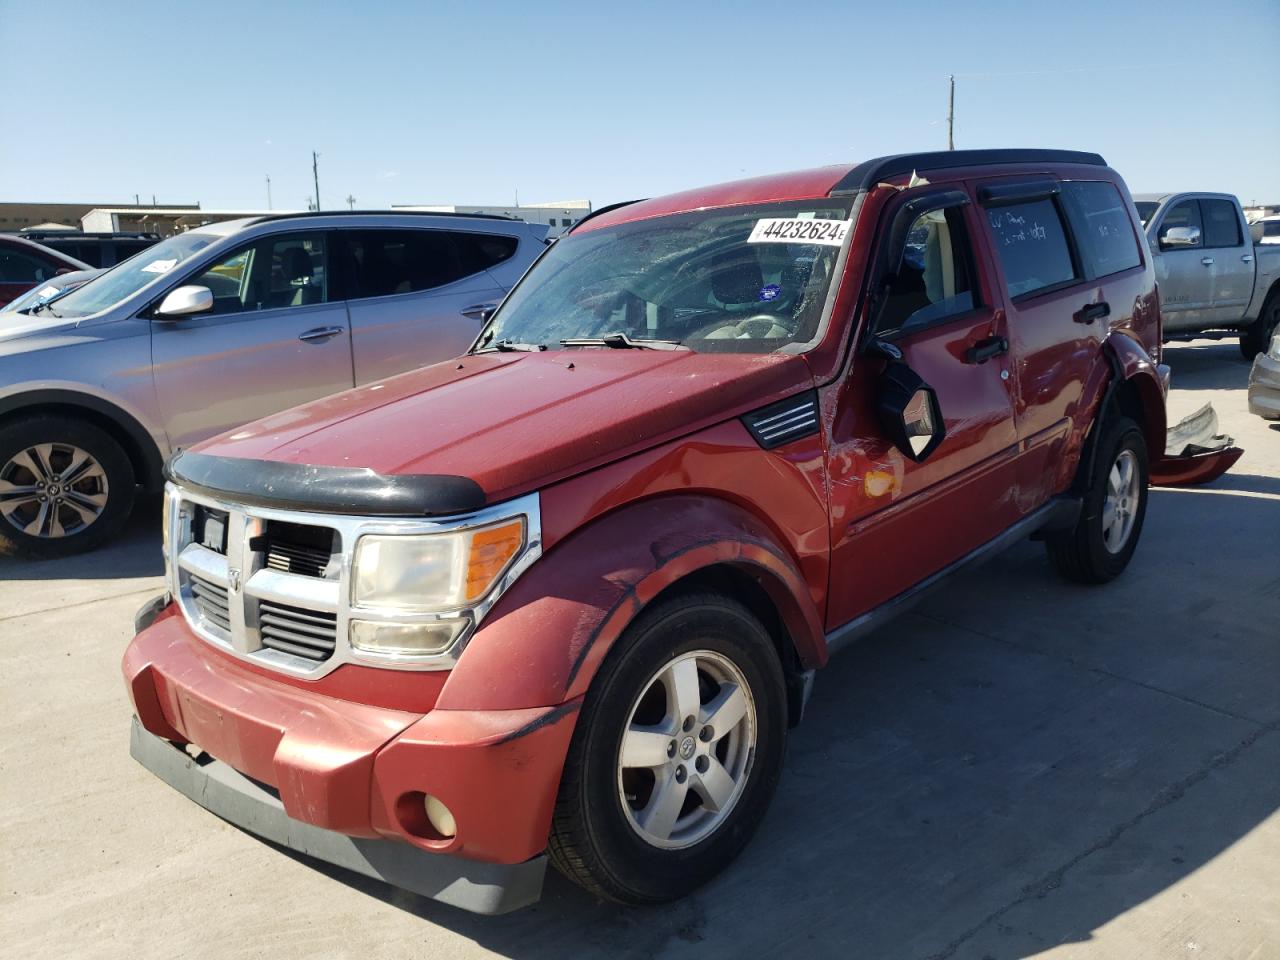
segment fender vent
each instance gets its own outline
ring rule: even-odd
[[[755,411],[742,417],[742,421],[757,442],[765,449],[772,449],[792,441],[818,432],[818,410],[816,389],[803,394],[788,398]]]

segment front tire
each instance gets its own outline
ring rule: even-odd
[[[725,868],[746,845],[767,809],[780,775],[787,730],[786,694],[782,668],[770,636],[758,619],[737,602],[714,594],[690,594],[649,609],[623,634],[587,693],[569,751],[553,819],[549,850],[553,862],[565,876],[602,898],[629,904],[657,903],[682,898]]]
[[[1251,325],[1240,332],[1239,344],[1242,355],[1247,360],[1252,361],[1258,354],[1266,351],[1272,337],[1280,327],[1280,290],[1274,290],[1269,295],[1257,319]]]
[[[1144,520],[1148,491],[1148,460],[1145,440],[1138,424],[1126,417],[1115,417],[1102,425],[1091,477],[1075,527],[1068,532],[1050,537],[1045,542],[1049,558],[1059,573],[1071,581],[1093,584],[1105,583],[1117,577],[1127,566],[1136,548]]]
[[[118,532],[128,518],[135,495],[135,476],[127,455],[114,438],[90,424],[71,418],[55,416],[39,416],[0,427],[0,554],[29,559],[57,558],[90,550]]]

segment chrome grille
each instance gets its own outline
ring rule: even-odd
[[[360,538],[365,535],[418,535],[482,525],[517,514],[526,517],[528,545],[520,561],[505,575],[502,589],[541,554],[541,526],[537,493],[462,516],[445,519],[363,517],[239,505],[181,489],[171,483],[166,488],[169,533],[167,565],[170,587],[193,633],[238,658],[294,676],[317,680],[350,661],[399,670],[450,670],[471,632],[467,629],[447,652],[417,661],[353,648],[349,636],[352,621],[411,623],[467,618],[473,628],[493,605],[500,590],[474,605],[457,610],[417,612],[358,607],[352,603],[351,563]]]
[[[337,613],[327,613],[264,601],[259,604],[259,632],[262,646],[318,662],[322,662],[331,657],[336,647]]]
[[[189,583],[195,606],[204,620],[228,634],[230,633],[230,613],[227,587],[191,573]]]
[[[265,565],[270,569],[312,577],[323,577],[338,547],[336,533],[332,529],[279,521],[268,521],[262,542],[253,544],[255,549],[261,549],[266,555]]]

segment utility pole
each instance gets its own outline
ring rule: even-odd
[[[950,79],[948,125],[948,150],[954,150],[954,112],[955,90],[955,77],[951,74]]]
[[[140,201],[139,194],[135,193],[135,206],[141,206]]]
[[[271,183],[269,174],[265,175],[267,198],[268,211],[272,210]]]
[[[356,198],[352,195],[349,194],[345,201],[349,203],[349,209],[353,211],[355,206]]]
[[[320,208],[320,196],[318,184],[318,153],[313,151],[313,173],[315,193],[315,208],[318,212]]]

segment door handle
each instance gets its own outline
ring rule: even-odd
[[[1204,265],[1208,266],[1214,264],[1214,258],[1210,257],[1203,257],[1200,262]]]
[[[310,342],[324,341],[345,332],[345,328],[338,326],[332,326],[328,327],[318,327],[304,332],[298,336],[299,341]]]
[[[1241,260],[1246,263],[1252,263],[1254,260],[1254,256],[1250,254],[1242,255]]]
[[[1072,316],[1076,323],[1091,324],[1096,320],[1109,317],[1110,313],[1109,303],[1105,301],[1088,304]]]
[[[1010,347],[1007,339],[1000,337],[989,337],[976,343],[965,351],[965,362],[975,364],[981,364],[996,356],[1006,353]]]
[[[491,303],[483,303],[469,306],[462,309],[461,313],[464,317],[484,321],[488,319],[496,309],[497,304]]]

